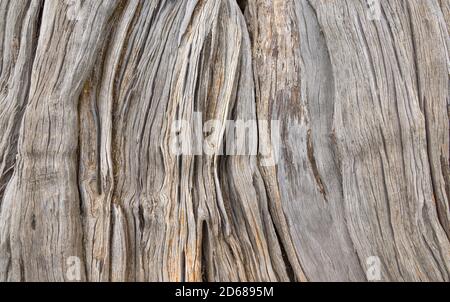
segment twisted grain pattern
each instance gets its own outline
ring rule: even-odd
[[[75,19],[71,1],[51,0],[0,0],[0,281],[68,281],[69,258],[80,258],[82,281],[367,281],[368,257],[380,257],[383,281],[450,281],[450,171],[449,167],[450,57],[450,2],[446,0],[380,0],[381,18],[371,21],[366,0],[84,0]],[[211,152],[200,155],[174,155],[170,146],[177,135],[191,141],[190,134],[173,132],[174,121],[185,120],[192,128],[199,113],[203,121],[220,120],[220,127],[200,134]],[[219,152],[227,145],[225,122],[230,121],[257,122],[256,144],[259,155],[224,156]],[[264,121],[279,120],[280,137],[274,137]],[[273,166],[268,159],[277,158]]]

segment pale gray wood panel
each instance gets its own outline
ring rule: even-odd
[[[371,11],[366,0],[92,0],[76,1],[48,0],[0,0],[0,281],[73,281],[72,268],[78,269],[79,281],[366,281],[370,257],[379,257],[383,281],[450,281],[450,216],[449,205],[450,3],[446,0],[380,0],[379,11]],[[230,144],[226,121],[255,122],[258,131],[251,136],[257,152],[240,155],[220,154]],[[172,148],[174,139],[182,137],[185,142],[202,141],[207,148],[198,154],[176,154]],[[198,115],[203,121],[218,120],[218,126],[193,133],[175,130],[174,123],[183,119],[192,128]],[[267,125],[270,120],[279,121],[280,133],[275,124]]]

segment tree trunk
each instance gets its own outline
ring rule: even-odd
[[[450,88],[450,2],[446,0],[107,0],[0,0],[0,281],[373,281],[378,269],[380,281],[450,281],[450,190],[449,141]],[[235,122],[234,133],[226,126]],[[233,139],[243,133],[244,140]]]

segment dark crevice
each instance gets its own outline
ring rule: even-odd
[[[186,253],[183,249],[181,257],[181,282],[185,282],[186,280],[186,262],[187,264],[186,257]]]
[[[207,282],[211,280],[208,280],[208,260],[206,256],[207,254],[208,256],[208,244],[209,240],[208,235],[208,228],[207,223],[205,220],[202,224],[202,234],[201,232],[202,238],[202,242],[201,240],[202,246],[201,262],[201,266],[202,282]]]
[[[280,236],[276,226],[274,224],[274,228],[280,248],[283,260],[284,264],[285,262],[286,272],[290,282],[296,282],[301,280],[297,280],[295,272],[290,261],[287,253],[282,240]]]
[[[102,181],[101,162],[102,138],[101,123],[99,113],[98,103],[94,101],[94,109],[93,111],[95,122],[97,134],[96,139],[96,147],[97,157],[96,155],[97,165],[96,173],[97,175],[96,184],[97,188],[97,192],[99,195],[103,195],[103,186]],[[96,99],[101,99],[99,95]]]
[[[112,281],[113,271],[112,266],[113,268],[113,258],[112,247],[112,243],[114,239],[114,227],[116,223],[115,219],[114,206],[111,206],[110,209],[111,213],[110,220],[110,226],[108,244],[108,259],[107,257],[108,264],[107,262],[108,268],[108,281]]]
[[[80,180],[80,173],[79,169],[76,169],[77,175],[76,174],[77,184],[78,195],[79,211],[79,219],[81,230],[80,241],[81,239],[81,250],[83,263],[85,271],[86,280],[89,281],[88,279],[87,272],[88,274],[87,263],[86,249],[85,234],[84,230],[85,228],[85,217],[84,212],[83,195],[81,191],[81,186],[79,182]],[[80,145],[80,136],[78,139],[77,159],[77,163],[80,163],[81,159],[81,151],[79,147]]]
[[[37,41],[40,36],[42,25],[43,13],[45,4],[45,0],[42,3],[40,9],[39,7],[39,11],[37,21],[37,26],[36,37],[35,35],[36,41]],[[37,45],[37,44],[38,43],[34,44]]]
[[[18,262],[19,262],[20,279],[20,282],[25,282],[26,278],[25,277],[25,267],[24,262],[22,257],[20,257]]]
[[[320,175],[316,160],[315,158],[313,145],[312,138],[311,130],[308,130],[307,137],[307,150],[309,162],[310,162],[314,177],[316,181],[319,190],[327,203],[329,201],[328,200],[324,184]]]
[[[35,214],[33,214],[31,220],[31,226],[32,230],[36,230],[36,218]]]
[[[9,182],[12,177],[15,167],[15,161],[13,161],[10,167],[4,170],[3,175],[0,175],[0,205],[2,204],[3,196],[7,186]],[[16,154],[16,152],[13,153]]]
[[[277,205],[274,203],[270,204],[270,194],[268,190],[269,185],[264,177],[261,179],[264,183],[263,187],[268,201],[268,207],[270,222],[273,226],[273,227],[280,250],[282,257],[283,262],[285,266],[287,276],[290,282],[298,282],[302,281],[300,276],[297,277],[297,274],[291,261],[295,261],[295,256],[288,252],[285,246],[290,239],[286,238],[286,236],[283,237],[279,234],[286,234],[280,224],[284,224],[289,229],[289,222],[279,221],[281,220],[277,213]],[[284,219],[288,220],[288,217],[284,216]],[[259,167],[259,168],[261,172],[261,167]]]
[[[239,7],[243,14],[245,14],[245,11],[248,5],[248,0],[237,0],[237,3]]]
[[[143,207],[140,203],[139,205],[138,207],[138,211],[139,227],[141,233],[143,233],[145,225],[145,218],[144,214],[145,214]]]

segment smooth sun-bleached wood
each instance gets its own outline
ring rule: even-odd
[[[70,259],[79,259],[80,281],[366,281],[369,257],[379,257],[383,281],[450,281],[450,182],[449,159],[450,66],[450,2],[446,0],[380,0],[380,18],[369,20],[367,0],[84,0],[74,7],[72,1],[52,0],[0,0],[0,281],[70,281]],[[258,121],[258,135],[253,137],[260,155],[235,156],[219,154],[224,147],[230,147],[225,126],[226,121]],[[175,155],[172,149],[174,139],[193,140],[191,133],[174,129],[175,121],[184,120],[192,128],[199,113],[203,121],[218,120],[221,126],[200,133],[209,152],[202,155]],[[270,120],[280,121],[280,136],[274,135],[275,126],[265,127]]]

